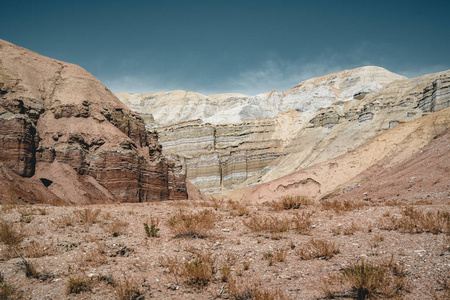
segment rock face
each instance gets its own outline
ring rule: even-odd
[[[437,73],[410,80],[379,67],[363,67],[357,69],[340,72],[308,80],[299,84],[287,92],[271,92],[254,96],[228,94],[207,96],[190,92],[180,91],[165,93],[139,95],[135,94],[117,94],[120,100],[145,118],[147,127],[159,133],[164,155],[180,155],[187,178],[205,193],[216,193],[270,181],[313,165],[337,157],[362,145],[381,132],[449,106],[450,93],[450,71]]]
[[[180,164],[165,158],[161,153],[161,147],[158,143],[157,136],[147,134],[142,118],[128,109],[111,92],[89,73],[77,66],[48,58],[0,40],[0,161],[3,167],[44,187],[49,198],[57,198],[63,202],[84,203],[111,201],[136,202],[170,199],[187,199],[185,176],[181,171]],[[14,201],[22,188],[10,185],[8,194],[0,191],[1,201]],[[29,202],[43,202],[37,197],[30,196]]]
[[[297,195],[309,197],[316,200],[330,198],[346,190],[346,194],[336,199],[344,200],[361,198],[366,200],[370,198],[381,200],[401,199],[399,194],[406,195],[417,182],[416,190],[410,193],[417,196],[424,195],[420,200],[426,200],[429,191],[433,191],[435,200],[448,201],[448,188],[450,184],[448,173],[450,162],[448,158],[450,119],[450,107],[440,111],[400,125],[385,131],[371,139],[366,143],[337,157],[321,162],[279,178],[260,184],[226,193],[221,196],[236,199],[244,199],[250,202],[268,202],[286,196]],[[435,139],[439,139],[438,148],[430,151]],[[412,174],[413,178],[409,177],[408,173]],[[397,189],[405,186],[410,186],[402,189]],[[418,189],[422,184],[423,190]]]

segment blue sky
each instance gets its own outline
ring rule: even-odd
[[[129,92],[142,93],[184,89],[208,94],[230,92],[253,94],[274,90],[286,90],[306,79],[345,69],[368,65],[377,65],[409,77],[450,69],[450,1],[362,1],[293,1],[199,0],[179,1],[163,0],[145,1],[85,0],[73,1],[27,1],[15,0],[2,3],[2,16],[0,20],[0,38],[50,57],[80,65],[93,74],[114,92]]]

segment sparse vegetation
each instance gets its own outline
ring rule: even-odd
[[[238,283],[237,279],[231,278],[229,282],[228,292],[232,299],[239,300],[244,300],[248,299],[257,300],[286,300],[290,298],[280,289],[274,289],[262,288],[261,284],[249,282],[242,282]]]
[[[284,262],[286,258],[287,253],[287,249],[283,248],[279,248],[272,251],[267,251],[263,253],[263,258],[267,260],[270,267],[272,265],[276,262]]]
[[[298,234],[308,234],[311,230],[312,221],[311,218],[314,213],[312,212],[303,212],[300,214],[295,214],[292,220],[294,228]]]
[[[111,220],[110,223],[103,224],[102,227],[106,232],[110,233],[113,237],[117,237],[124,234],[125,233],[127,229],[129,224],[128,223],[123,221],[118,218],[115,218]]]
[[[321,240],[311,239],[307,244],[302,246],[295,249],[296,253],[302,260],[306,260],[318,258],[329,259],[335,255],[339,253],[339,249],[334,242],[329,241],[325,240]]]
[[[144,293],[143,292],[140,286],[139,280],[132,276],[131,277],[126,275],[127,274],[122,274],[122,278],[119,280],[115,280],[113,281],[114,285],[114,289],[119,299],[120,300],[134,300],[141,299]]]
[[[450,233],[450,212],[438,210],[434,212],[432,211],[425,212],[419,210],[412,206],[408,206],[403,209],[400,218],[389,214],[384,217],[380,222],[380,228],[387,230],[395,230],[410,233],[416,233],[429,232],[434,234],[443,233]]]
[[[408,288],[408,283],[406,279],[406,273],[401,265],[395,262],[391,259],[388,263],[382,264],[376,264],[365,261],[364,260],[360,262],[342,270],[343,280],[350,284],[352,291],[357,299],[369,299],[377,297],[390,298],[401,296]]]
[[[335,213],[339,213],[351,211],[360,209],[368,204],[365,203],[360,201],[343,200],[345,201],[329,200],[327,200],[320,203],[323,210],[331,210],[335,212]]]
[[[78,210],[74,212],[78,220],[81,224],[91,225],[97,222],[97,220],[101,212],[101,210],[99,209],[94,209],[87,208],[79,210]]]
[[[87,277],[85,274],[81,274],[74,277],[69,277],[69,278],[66,285],[66,290],[68,294],[78,294],[82,292],[87,292],[92,290],[93,284],[92,279]]]
[[[159,219],[155,218],[151,218],[150,223],[150,227],[147,223],[143,223],[147,238],[154,238],[159,237],[158,231],[159,233],[160,229],[161,228],[158,228],[159,223]]]
[[[1,300],[16,299],[20,299],[17,294],[17,289],[15,286],[8,283],[7,284],[6,280],[1,272],[0,275],[0,298]]]
[[[25,257],[34,258],[49,256],[54,252],[54,247],[52,242],[50,245],[44,245],[38,241],[32,240],[23,249]]]
[[[234,216],[247,216],[250,212],[247,205],[237,201],[233,201],[231,200],[227,202],[231,209],[231,215]]]
[[[75,222],[75,218],[71,215],[62,215],[55,219],[52,219],[51,222],[56,225],[57,228],[63,228],[71,226],[73,226]]]
[[[273,216],[264,216],[255,214],[248,219],[244,221],[244,225],[251,229],[254,232],[258,233],[263,232],[267,232],[276,236],[281,233],[287,232],[291,223],[291,219],[286,217],[285,218],[281,218]]]
[[[170,228],[175,235],[175,237],[203,238],[207,237],[209,232],[214,226],[215,221],[218,220],[218,216],[213,212],[206,209],[197,213],[187,213],[180,211],[169,219],[168,224]]]
[[[280,200],[272,202],[272,207],[276,210],[283,210],[298,209],[304,206],[310,205],[311,201],[306,197],[302,196],[285,196],[280,199]]]
[[[20,244],[21,244],[24,238],[24,234],[16,229],[14,228],[13,224],[7,222],[1,221],[0,222],[0,242],[1,242],[11,247],[16,247]]]
[[[322,210],[309,206],[299,210],[273,210],[269,203],[259,205],[222,201],[217,209],[205,206],[198,201],[190,201],[188,206],[173,206],[171,202],[162,202],[127,205],[125,210],[119,205],[88,207],[91,211],[102,210],[91,227],[89,221],[82,221],[76,212],[85,210],[83,206],[47,208],[43,215],[34,206],[16,207],[0,216],[0,260],[8,280],[0,283],[1,293],[6,293],[8,298],[28,297],[30,289],[25,283],[33,283],[33,292],[41,298],[45,291],[54,297],[60,293],[70,293],[70,298],[145,299],[151,286],[152,297],[199,298],[206,294],[229,299],[287,299],[289,295],[294,299],[306,298],[322,289],[326,298],[391,298],[399,299],[411,290],[411,294],[421,298],[444,299],[448,296],[448,282],[444,268],[449,251],[449,239],[445,233],[415,235],[384,232],[376,221],[391,218],[400,219],[406,216],[418,221],[417,213],[405,211],[406,207],[387,207],[380,204],[354,213],[337,214],[332,210]],[[413,211],[440,217],[442,228],[445,205],[437,207],[412,206]],[[408,274],[401,265],[388,259],[391,252],[399,256],[408,268]],[[357,267],[362,262],[351,264],[346,260],[356,256],[364,260],[364,267]],[[20,216],[29,214],[34,217],[31,223],[20,222]],[[379,286],[364,285],[372,277],[382,282]],[[431,245],[429,249],[411,248],[412,243],[416,245]],[[313,271],[323,264],[325,273]],[[250,214],[239,214],[240,206]],[[18,260],[19,254],[23,256],[26,264]],[[358,276],[365,278],[362,283],[357,281]],[[332,232],[338,232],[339,237],[332,237]],[[299,269],[293,269],[300,259]],[[160,233],[160,239],[151,238]],[[295,288],[304,283],[302,290]],[[118,238],[111,238],[115,231]],[[365,230],[373,225],[373,230]]]

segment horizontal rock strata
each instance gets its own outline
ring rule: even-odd
[[[161,153],[161,147],[155,135],[148,134],[142,118],[122,104],[112,93],[90,74],[80,67],[44,57],[30,51],[0,40],[0,161],[3,166],[23,177],[28,177],[41,185],[47,190],[49,199],[57,198],[64,202],[81,203],[91,203],[109,201],[136,202],[171,199],[187,199],[185,176],[179,163],[166,159]],[[18,186],[11,186],[8,194],[0,192],[0,201],[15,201],[20,193]],[[35,198],[29,201],[41,202],[45,200]]]
[[[146,126],[159,133],[164,154],[180,155],[187,178],[204,192],[213,193],[230,190],[269,181],[338,156],[360,146],[381,132],[449,106],[449,71],[409,80],[378,67],[364,67],[352,70],[344,71],[308,80],[299,84],[287,92],[271,92],[254,96],[228,94],[207,96],[191,92],[181,91],[153,94],[117,94],[120,100],[138,113],[149,118]]]

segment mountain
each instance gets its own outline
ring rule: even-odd
[[[155,134],[147,133],[142,118],[124,105],[99,81],[81,67],[42,56],[38,54],[0,39],[0,202],[27,202],[90,203],[119,201],[124,202],[138,202],[169,199],[187,199],[185,179],[179,162],[166,159],[161,153],[161,147]]]
[[[187,178],[205,193],[226,192],[271,181],[317,164],[338,157],[363,145],[379,134],[396,126],[436,112],[449,106],[450,92],[450,70],[413,79],[408,79],[382,68],[369,66],[335,73],[304,81],[286,92],[275,91],[253,96],[229,94],[207,96],[185,91],[151,94],[116,94],[122,102],[143,116],[148,128],[158,134],[166,156],[180,158]]]

